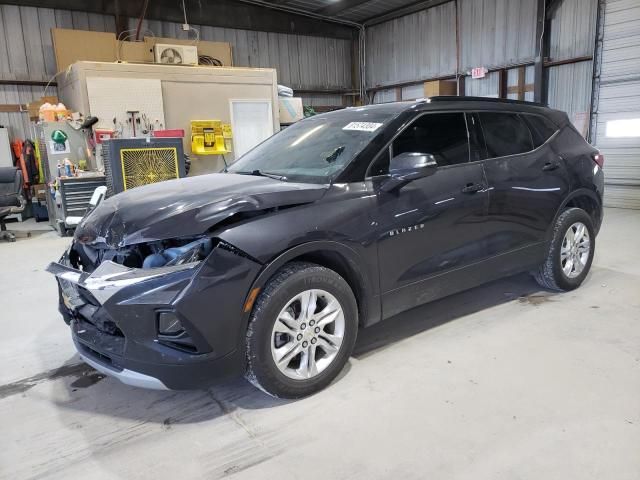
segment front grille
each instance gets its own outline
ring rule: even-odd
[[[77,342],[94,351],[111,359],[121,357],[124,353],[126,343],[126,339],[122,336],[106,334],[100,330],[94,325],[84,320],[82,317],[78,316],[72,323],[72,329]]]
[[[95,306],[90,304],[86,304],[77,309],[77,314],[85,321],[93,325],[101,332],[106,334],[120,337],[124,337],[123,333],[112,318],[107,313],[104,308]]]
[[[110,357],[99,352],[91,348],[83,343],[78,343],[78,347],[83,354],[116,371],[122,371],[122,368],[114,365],[113,361]]]
[[[82,352],[90,356],[95,358],[104,364],[111,366],[112,364],[112,359],[109,357],[100,353],[84,344],[80,343],[80,348]]]

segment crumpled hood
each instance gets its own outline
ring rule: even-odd
[[[260,210],[290,205],[309,203],[320,199],[327,190],[327,185],[289,183],[265,177],[246,175],[217,173],[157,183],[135,188],[109,198],[100,203],[76,228],[75,238],[83,242],[103,241],[114,247],[121,247],[138,243],[200,234],[234,213]]]

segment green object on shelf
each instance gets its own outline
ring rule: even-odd
[[[66,133],[58,129],[53,131],[51,135],[51,139],[56,143],[59,144],[63,144],[67,141],[68,137]]]

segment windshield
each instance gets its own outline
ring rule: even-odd
[[[284,180],[308,183],[330,183],[382,129],[383,125],[393,117],[392,112],[369,111],[365,109],[355,108],[342,110],[321,115],[310,117],[284,129],[251,150],[230,166],[228,171],[234,173],[273,175],[280,177]]]

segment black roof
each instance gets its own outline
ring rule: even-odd
[[[545,105],[540,103],[534,102],[500,98],[469,96],[434,96],[424,100],[418,100],[418,102],[422,101],[441,102],[457,102],[461,101],[468,102],[483,102],[498,103],[544,107],[548,107]]]
[[[350,107],[351,110],[356,109],[360,109],[372,112],[389,113],[401,112],[412,108],[420,110],[427,109],[436,103],[440,107],[450,104],[455,106],[455,108],[460,108],[460,104],[474,104],[472,108],[477,108],[481,105],[488,105],[499,108],[503,106],[510,110],[510,107],[518,107],[513,110],[522,110],[522,106],[537,109],[553,110],[543,104],[534,102],[488,97],[460,96],[434,96],[412,101],[393,102],[377,104],[372,104],[359,107]]]
[[[397,115],[410,110],[421,112],[431,110],[467,110],[500,110],[512,112],[524,112],[544,115],[558,125],[563,125],[569,121],[565,113],[548,107],[539,103],[497,98],[465,96],[435,96],[414,101],[394,102],[353,107],[322,114],[329,116],[340,115],[340,112],[346,113],[360,112],[367,114]]]
[[[438,109],[451,110],[461,109],[482,110],[501,110],[515,112],[523,112],[539,114],[543,115],[549,118],[557,124],[562,125],[568,122],[568,118],[564,112],[550,108],[540,103],[488,97],[458,96],[436,96],[408,102],[397,102],[361,107],[367,109],[384,108],[389,112],[395,112],[399,113],[411,109],[415,111],[425,111]]]

